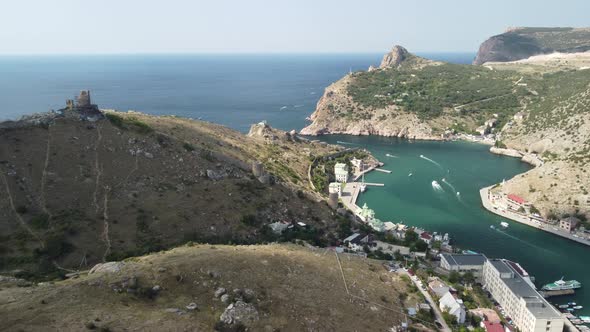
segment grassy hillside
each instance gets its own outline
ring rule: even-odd
[[[514,82],[518,80],[520,75],[514,72],[489,70],[483,67],[448,64],[433,65],[422,68],[416,68],[412,66],[403,66],[398,69],[391,68],[369,72],[361,72],[355,73],[351,82],[348,87],[348,92],[355,102],[361,106],[375,109],[395,105],[401,107],[406,111],[416,113],[421,119],[426,120],[443,115],[443,110],[463,105],[457,115],[475,116],[483,118],[490,117],[494,112],[507,117],[516,112],[519,106],[519,99],[526,95],[526,90],[515,87]]]
[[[95,273],[75,279],[29,287],[14,287],[7,283],[0,283],[0,330],[45,331],[49,330],[80,331],[93,329],[107,331],[137,330],[150,331],[241,331],[247,328],[252,331],[384,331],[402,322],[405,305],[414,305],[418,300],[417,289],[408,289],[408,284],[396,274],[387,272],[378,261],[340,254],[340,263],[334,252],[323,250],[314,251],[297,245],[229,246],[193,245],[181,247],[170,251],[126,260],[116,273]],[[227,307],[240,299],[251,309],[250,314],[229,325],[220,323],[220,317]],[[191,303],[196,305],[195,311],[185,308]],[[350,294],[346,290],[343,280],[346,280]]]
[[[58,118],[47,124],[16,126],[0,130],[0,271],[17,271],[20,276],[38,277],[50,274],[63,274],[68,269],[84,268],[98,262],[148,253],[191,241],[218,243],[256,243],[277,239],[264,225],[277,221],[301,221],[309,224],[308,228],[289,235],[327,244],[335,238],[333,232],[338,226],[332,213],[323,202],[319,203],[303,192],[309,188],[306,179],[310,155],[334,152],[337,148],[308,142],[280,140],[270,143],[254,137],[250,138],[222,126],[172,117],[155,117],[134,113],[109,113],[106,119],[93,123],[71,118]],[[262,184],[251,173],[250,166],[253,161],[262,161],[274,176],[277,185]]]

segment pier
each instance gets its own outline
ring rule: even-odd
[[[375,186],[382,187],[386,185],[382,183],[371,183],[365,182],[364,184],[367,186]]]
[[[392,173],[392,171],[384,169],[378,168],[376,168],[373,170],[385,173]]]
[[[545,298],[547,298],[555,296],[572,295],[575,293],[574,289],[565,289],[567,290],[562,290],[544,291],[540,291],[540,294]]]

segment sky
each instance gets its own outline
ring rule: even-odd
[[[0,54],[89,54],[120,53],[314,53],[383,52],[398,43],[415,52],[474,52],[487,37],[501,33],[509,26],[589,26],[590,0],[496,0],[492,1],[470,0],[218,0],[211,1],[191,0],[1,0],[0,13]]]

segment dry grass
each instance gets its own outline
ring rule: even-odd
[[[211,331],[226,306],[212,295],[218,286],[231,290],[238,287],[254,289],[256,299],[252,301],[259,311],[260,319],[249,326],[254,331],[266,330],[295,331],[383,331],[399,323],[403,315],[384,308],[400,309],[400,293],[406,292],[406,285],[397,275],[386,272],[377,261],[341,255],[342,266],[351,293],[369,301],[354,299],[346,294],[341,274],[334,252],[325,250],[312,250],[296,245],[228,246],[195,245],[177,248],[166,252],[130,259],[120,273],[106,274],[95,274],[61,282],[28,288],[7,288],[0,291],[0,329],[35,331],[59,330],[64,331],[84,331],[84,323],[94,321],[97,326],[108,327],[112,330],[149,331]],[[152,300],[125,293],[115,293],[110,287],[131,276],[137,276],[140,287],[162,286],[162,291]],[[199,310],[181,315],[165,312],[166,308],[183,308],[190,302],[198,303]]]

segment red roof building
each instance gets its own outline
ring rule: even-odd
[[[487,332],[504,332],[504,328],[502,324],[498,323],[492,323],[486,320],[487,321],[483,321],[484,327],[484,328],[486,331]]]
[[[507,196],[509,200],[515,201],[514,202],[522,205],[526,203],[526,200],[519,196],[514,194],[508,194]]]

